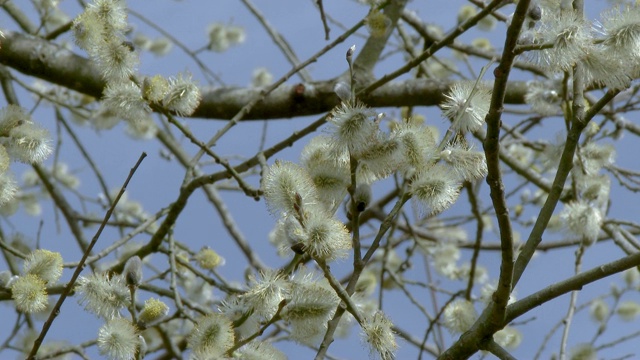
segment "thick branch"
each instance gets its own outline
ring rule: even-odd
[[[518,317],[547,302],[569,292],[581,290],[583,286],[597,281],[639,265],[640,265],[640,252],[594,268],[585,272],[578,274],[567,279],[556,283],[546,288],[524,298],[512,304],[507,307],[506,323],[510,322]]]
[[[100,73],[89,60],[57,45],[40,38],[6,30],[0,53],[0,63],[24,73],[96,98],[101,97],[105,84]],[[333,90],[334,79],[320,82],[303,84],[284,84],[267,96],[265,100],[255,105],[250,112],[244,115],[243,120],[290,118],[301,116],[326,113],[340,102]],[[440,104],[452,82],[421,79],[390,83],[360,99],[372,107],[401,106],[432,106]],[[251,100],[255,98],[261,90],[253,88],[239,88],[225,87],[213,89],[202,89],[203,99],[193,117],[216,119],[231,119]],[[523,104],[527,84],[523,81],[514,81],[508,84],[504,103]]]

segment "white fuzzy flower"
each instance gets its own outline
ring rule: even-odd
[[[543,44],[554,44],[551,48],[538,51],[538,64],[553,71],[567,71],[587,53],[591,43],[591,38],[587,24],[583,17],[572,11],[564,11],[562,12],[553,12],[544,17],[543,24],[539,30],[538,41]]]
[[[385,315],[382,311],[377,311],[370,317],[368,317],[362,325],[362,337],[369,345],[372,351],[377,352],[382,360],[390,360],[394,359],[394,353],[397,349],[398,346],[396,342],[394,333],[392,329],[393,324]]]
[[[0,174],[0,204],[3,208],[2,210],[2,214],[9,215],[13,214],[17,208],[19,204],[15,196],[18,191],[18,186],[14,178],[8,171],[4,173]]]
[[[347,188],[350,183],[350,169],[346,153],[340,154],[335,154],[331,144],[331,139],[325,136],[316,136],[303,148],[300,158],[300,164],[305,167],[313,181],[318,193],[318,198],[325,206],[327,210],[336,208],[336,205],[342,202],[347,192]]]
[[[311,273],[304,273],[292,279],[293,285],[290,296],[290,300],[284,308],[281,315],[284,320],[289,323],[291,330],[291,338],[296,341],[307,344],[316,344],[322,339],[327,327],[327,323],[332,317],[339,302],[339,298],[324,279],[321,280]]]
[[[108,321],[99,329],[97,341],[98,347],[100,354],[105,355],[110,359],[117,360],[130,360],[134,359],[137,350],[140,343],[138,336],[138,331],[131,321],[126,319],[117,317]]]
[[[29,113],[24,109],[16,105],[9,105],[0,111],[0,143],[4,148],[3,155],[5,155],[2,161],[4,169],[8,165],[6,155],[10,158],[26,163],[41,163],[50,155],[53,150],[50,144],[49,134],[47,130],[34,123]]]
[[[602,14],[601,32],[605,34],[604,44],[608,49],[616,54],[616,56],[628,60],[636,59],[640,52],[640,13],[637,6],[626,5],[622,7],[614,7]]]
[[[346,258],[352,245],[350,235],[344,224],[338,220],[327,216],[321,212],[316,211],[308,214],[304,221],[305,238],[303,242],[304,250],[315,259],[330,262],[342,258]]]
[[[289,292],[289,284],[281,273],[276,270],[266,270],[257,277],[251,275],[249,278],[249,288],[240,298],[248,305],[248,309],[260,316],[267,318],[272,317],[275,313],[279,304]]]
[[[589,84],[593,83],[597,85],[603,85],[613,90],[629,88],[632,78],[631,74],[635,73],[634,67],[637,65],[622,57],[616,55],[616,53],[607,48],[603,44],[592,48],[588,54],[582,60],[585,82]]]
[[[369,147],[372,141],[376,139],[377,134],[379,130],[378,125],[374,120],[375,113],[363,104],[358,102],[354,104],[344,102],[333,111],[328,121],[334,126],[330,129],[335,148],[339,153],[341,149],[345,149],[356,156]]]
[[[272,213],[300,214],[307,208],[319,203],[316,189],[308,172],[303,168],[296,164],[290,162],[276,161],[273,165],[269,167],[264,177],[263,182],[264,195],[268,206]]]
[[[228,319],[234,323],[234,330],[238,337],[243,339],[255,333],[259,328],[263,319],[270,319],[272,316],[265,317],[260,313],[256,312],[252,306],[244,299],[234,295],[222,300],[219,308],[221,313],[225,315]]]
[[[397,141],[400,146],[399,152],[401,153],[400,165],[398,164],[399,169],[405,174],[412,174],[418,169],[425,167],[434,156],[435,152],[437,136],[432,128],[424,126],[415,122],[404,122],[395,126],[391,134],[390,138]]]
[[[60,253],[51,251],[44,249],[35,249],[26,259],[23,266],[23,272],[26,274],[32,274],[37,276],[43,280],[47,284],[52,285],[56,283],[62,274],[63,266],[63,261]]]
[[[190,74],[181,74],[169,80],[169,88],[165,96],[162,101],[163,106],[181,116],[189,116],[195,111],[200,102],[201,98],[200,90],[196,84],[192,79]]]
[[[444,165],[437,164],[429,168],[423,170],[416,174],[410,186],[411,191],[414,199],[421,204],[426,206],[430,214],[438,213],[444,210],[453,204],[459,195],[460,183],[456,176],[448,169]]]
[[[257,87],[264,87],[270,85],[273,81],[273,76],[265,67],[261,67],[255,69],[252,74],[252,86]]]
[[[233,346],[235,336],[234,335],[232,323],[223,314],[215,313],[206,316],[200,319],[191,333],[188,339],[188,346],[193,350],[194,356],[198,359],[206,359],[219,358],[229,349]]]
[[[527,92],[525,95],[525,102],[531,107],[533,111],[543,116],[554,115],[560,113],[561,109],[559,105],[561,98],[554,82],[548,81],[544,82],[538,81],[529,81],[527,84]]]
[[[93,313],[105,319],[111,319],[118,316],[120,310],[129,306],[130,302],[130,293],[122,278],[118,276],[109,277],[106,273],[98,273],[84,277],[80,277],[77,283],[75,291],[79,295],[78,302],[84,304],[85,310]]]
[[[489,110],[491,98],[491,90],[480,82],[476,87],[474,82],[458,82],[453,85],[450,90],[445,96],[446,100],[442,105],[443,110],[443,115],[452,121],[452,130],[463,132],[473,132],[479,129],[484,124],[484,120]]]
[[[597,351],[592,345],[587,343],[582,343],[584,344],[579,344],[572,348],[570,352],[570,360],[598,360]]]
[[[609,314],[609,307],[605,301],[601,299],[595,299],[590,306],[589,311],[591,318],[595,321],[599,323],[603,323],[608,318]]]
[[[135,73],[135,69],[139,61],[138,56],[134,49],[126,43],[123,39],[116,36],[116,37],[104,39],[99,45],[95,46],[91,52],[91,56],[95,63],[102,73],[104,78],[109,82],[115,81],[116,82],[125,81]]]
[[[594,243],[598,236],[602,220],[602,216],[600,210],[583,201],[575,201],[565,204],[565,207],[561,214],[569,230],[575,234],[581,236],[585,245],[590,245]]]
[[[274,360],[286,360],[287,356],[282,352],[274,347],[271,343],[265,342],[256,341],[252,341],[239,349],[236,353],[239,359],[248,360],[261,360],[265,359]]]
[[[629,301],[621,302],[616,310],[616,312],[622,320],[627,321],[633,321],[640,313],[640,304],[634,301],[630,300]]]
[[[16,279],[11,285],[11,295],[15,303],[17,310],[22,312],[29,313],[38,312],[44,310],[48,304],[48,295],[47,295],[45,282],[39,277],[33,274],[27,274]]]
[[[515,328],[511,326],[506,326],[501,330],[495,333],[493,338],[496,343],[505,348],[514,349],[518,347],[522,341],[522,337],[523,337],[522,333]]]
[[[441,158],[446,161],[455,172],[462,180],[473,181],[484,178],[487,175],[488,171],[484,152],[473,151],[470,149],[457,143],[453,143],[446,147],[441,153]]]
[[[167,54],[172,48],[173,43],[168,38],[164,37],[160,37],[152,41],[149,48],[149,51],[153,53],[157,56],[163,56]]]
[[[470,301],[463,299],[458,299],[449,304],[444,311],[443,316],[443,325],[453,333],[462,333],[470,329],[473,324],[476,320],[478,316],[474,306]]]
[[[614,163],[615,155],[616,154],[615,149],[612,145],[604,145],[593,142],[590,142],[580,148],[580,153],[574,159],[574,166],[582,168],[586,174],[591,175],[597,174],[601,168],[606,167]]]
[[[110,110],[117,116],[125,120],[132,121],[147,116],[150,111],[150,109],[146,101],[143,97],[140,88],[135,84],[131,82],[118,82],[108,84],[105,90],[104,95],[103,104],[105,108]]]
[[[243,28],[235,26],[229,26],[219,23],[213,23],[208,28],[209,43],[208,48],[213,51],[218,52],[224,52],[232,45],[238,44],[244,42],[245,38],[245,33]]]

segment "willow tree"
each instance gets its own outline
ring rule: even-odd
[[[114,359],[171,358],[215,359],[230,358],[254,359],[363,357],[362,348],[346,340],[359,335],[373,357],[464,359],[482,351],[501,358],[553,356],[576,359],[620,356],[636,350],[625,345],[640,333],[617,323],[640,314],[638,299],[640,247],[633,203],[640,179],[633,156],[615,162],[624,135],[635,140],[640,128],[626,117],[636,114],[640,48],[640,8],[631,1],[611,1],[607,10],[579,0],[462,1],[457,12],[428,11],[436,4],[398,0],[327,4],[322,1],[271,5],[263,12],[249,0],[234,5],[160,2],[139,12],[124,0],[95,0],[70,4],[52,0],[17,1],[2,1],[4,23],[0,40],[0,79],[5,102],[0,113],[0,203],[2,207],[0,300],[13,306],[3,308],[2,353],[37,358],[101,355]],[[244,64],[274,63],[279,70],[242,68]],[[135,200],[144,191],[152,195],[148,204]],[[210,16],[227,16],[207,26]],[[291,23],[301,30],[279,31]],[[599,288],[581,296],[580,289]]]

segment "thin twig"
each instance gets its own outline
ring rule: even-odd
[[[325,40],[329,40],[330,36],[329,38],[330,29],[328,26],[325,13],[324,10],[323,4],[323,0],[316,0],[316,5],[317,3],[320,13],[320,15],[324,30],[325,34]]]
[[[280,314],[284,308],[287,304],[287,300],[285,299],[279,302],[279,304],[275,314],[256,332],[250,336],[238,342],[228,350],[227,349],[226,355],[231,356],[233,352],[246,344],[250,342],[259,336],[261,336],[267,328],[276,322],[280,320]]]
[[[143,152],[134,166],[130,171],[128,176],[122,186],[119,192],[111,206],[106,213],[103,222],[99,228],[84,252],[82,257],[71,278],[52,310],[48,318],[43,325],[43,327],[38,337],[34,342],[33,346],[30,353],[27,358],[29,360],[35,360],[37,352],[53,322],[59,313],[62,305],[71,291],[76,281],[84,267],[85,262],[99,238],[118,202],[124,193],[129,182],[139,166],[147,154]]]
[[[480,214],[478,200],[471,183],[467,182],[463,185],[468,193],[472,214],[474,215],[476,222],[476,237],[472,255],[467,288],[465,294],[465,299],[471,302],[471,292],[473,287],[476,268],[483,236],[484,228],[484,223],[482,218],[482,214]]]
[[[625,257],[596,267],[551,285],[508,306],[505,320],[506,324],[534,308],[571,291],[581,290],[586,285],[636,266],[640,265],[640,253],[636,253]]]
[[[291,65],[295,67],[299,65],[300,61],[289,44],[284,38],[267,20],[263,15],[250,0],[241,0],[242,2],[256,18],[264,28],[273,41],[278,47]],[[305,82],[309,82],[313,80],[306,69],[302,69],[296,74]]]
[[[362,20],[344,33],[330,44],[314,54],[310,58],[296,66],[295,66],[278,80],[269,86],[260,91],[259,95],[255,97],[245,105],[242,108],[235,116],[206,143],[206,147],[208,148],[215,145],[219,139],[242,119],[247,113],[251,112],[251,109],[268,95],[296,73],[315,61],[321,56],[333,48],[347,39],[351,34],[355,33],[358,29],[364,25],[364,20]],[[204,153],[201,149],[192,159],[190,162],[192,169]]]
[[[566,315],[563,321],[564,327],[560,345],[559,356],[560,359],[563,360],[566,358],[566,349],[568,341],[570,328],[572,323],[576,308],[577,298],[579,291],[572,291],[570,299],[569,304]],[[576,275],[580,273],[581,269],[583,254],[584,256],[585,247],[582,243],[576,251],[576,256],[575,261],[574,272]]]

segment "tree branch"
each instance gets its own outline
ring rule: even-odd
[[[597,281],[612,275],[634,267],[640,265],[640,252],[620,259],[594,268],[549,286],[512,304],[507,307],[506,319],[506,323],[510,322],[531,310],[553,299],[572,291],[581,290],[583,286]]]
[[[89,60],[57,45],[40,38],[10,31],[3,30],[6,38],[2,40],[2,52],[0,63],[21,72],[99,99],[106,84],[100,73]],[[252,107],[251,111],[244,114],[242,120],[290,118],[325,113],[340,103],[333,89],[335,79],[311,83],[282,84],[264,99]],[[360,100],[373,107],[400,106],[434,106],[440,104],[453,81],[422,79],[413,79],[388,84],[365,96],[359,96]],[[232,119],[247,103],[260,96],[261,89],[233,87],[202,89],[202,101],[192,116],[196,118],[221,119]],[[514,104],[523,104],[527,88],[526,81],[513,81],[508,84],[505,96],[505,103]]]

